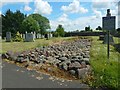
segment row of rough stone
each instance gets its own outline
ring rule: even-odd
[[[90,58],[89,51],[91,44],[90,40],[86,39],[78,39],[80,40],[76,40],[69,42],[64,42],[60,44],[48,46],[38,47],[40,48],[35,48],[34,50],[28,51],[23,52],[17,55],[14,55],[10,52],[6,52],[8,53],[3,54],[3,58],[6,58],[11,60],[15,60],[17,62],[27,62],[32,61],[36,63],[37,64],[41,63],[44,64],[46,62],[59,68],[62,70],[64,70],[75,76],[77,76],[79,78],[83,78],[87,72],[88,73],[90,71],[90,67],[89,58]]]

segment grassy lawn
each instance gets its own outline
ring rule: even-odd
[[[118,72],[119,68],[118,70],[119,67],[118,66],[120,65],[120,61],[118,61],[118,57],[120,57],[120,53],[116,52],[115,48],[112,46],[110,46],[110,59],[108,64],[107,55],[107,45],[102,44],[102,41],[97,40],[100,38],[98,37],[92,37],[93,40],[92,43],[91,51],[89,52],[91,52],[90,55],[91,56],[90,61],[91,64],[94,72],[94,80],[91,82],[89,82],[90,85],[94,87],[104,87],[113,88],[111,89],[116,90],[118,86],[118,77],[120,78],[118,74],[119,74]],[[116,44],[118,43],[118,39],[116,38],[114,38],[114,40]]]
[[[67,37],[61,38],[63,37],[60,37],[56,38],[52,38],[48,40],[44,39],[36,39],[35,42],[6,42],[4,41],[0,42],[1,45],[2,43],[2,51],[1,49],[0,53],[4,53],[8,51],[18,52],[31,49],[36,47],[50,45],[54,43],[56,43],[60,42],[64,40],[69,40],[73,38],[74,37]]]

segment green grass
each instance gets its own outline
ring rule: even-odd
[[[48,40],[44,39],[36,39],[35,42],[6,42],[4,41],[0,42],[1,45],[2,43],[2,51],[1,49],[0,53],[4,53],[8,51],[19,52],[31,49],[36,47],[50,45],[54,43],[55,43],[65,40],[70,40],[74,38],[72,37],[63,37],[65,38],[61,37],[57,37],[59,38],[52,38]]]
[[[94,80],[91,82],[90,83],[92,87],[104,87],[113,88],[111,89],[116,90],[118,86],[118,65],[120,65],[120,61],[119,63],[118,58],[120,55],[120,53],[117,52],[113,46],[110,46],[110,58],[108,62],[107,55],[107,45],[101,43],[103,42],[98,40],[100,38],[98,37],[92,37],[93,41],[92,42],[92,46],[90,52],[90,62],[92,66],[94,72],[93,76],[94,74]],[[115,43],[118,43],[118,39],[116,38],[114,38]]]

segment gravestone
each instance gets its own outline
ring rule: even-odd
[[[44,34],[43,36],[42,34],[41,38],[45,38]]]
[[[105,35],[103,42],[103,44],[108,44],[108,35]],[[109,38],[109,44],[114,44],[114,41],[112,35],[110,35]]]
[[[36,32],[33,32],[34,39],[36,39]]]
[[[52,36],[54,35],[50,33],[50,38],[54,37]]]
[[[25,41],[29,42],[34,41],[34,37],[33,33],[27,33],[26,36]]]
[[[104,40],[104,35],[100,35],[99,38],[99,40]]]
[[[47,37],[48,40],[50,38],[50,34],[48,32]]]
[[[6,32],[6,42],[11,42],[11,32]]]
[[[23,33],[22,38],[25,39],[25,34],[24,35]]]
[[[38,33],[37,36],[38,39],[41,38],[41,34]]]
[[[36,38],[39,39],[39,35],[38,33]]]

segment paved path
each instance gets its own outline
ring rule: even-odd
[[[23,68],[19,67],[14,64],[10,64],[6,62],[3,62],[2,77],[3,81],[2,84],[3,88],[88,88],[88,86],[84,84],[80,84],[80,82],[76,81],[65,81],[63,82],[59,80],[55,80],[55,81],[49,79],[50,76],[42,74],[43,79],[39,80],[35,78],[40,75],[41,74],[39,74],[34,71],[29,71],[25,68]]]

